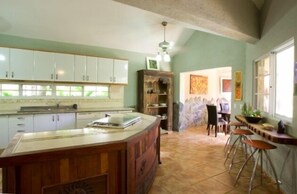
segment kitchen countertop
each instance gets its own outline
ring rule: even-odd
[[[21,112],[18,111],[20,110],[1,110],[0,112],[0,116],[3,115],[19,115],[38,114],[43,114],[62,113],[76,113],[91,112],[95,112],[114,111],[132,111],[136,110],[134,108],[120,107],[105,107],[103,108],[86,108],[70,109],[64,110],[66,109],[55,109],[48,111],[31,111],[25,112],[27,111]]]
[[[27,133],[20,133],[16,135],[8,146],[1,155],[0,158],[20,155],[34,153],[42,152],[51,150],[73,148],[73,147],[93,145],[96,144],[103,144],[113,142],[122,141],[129,138],[134,135],[143,131],[150,126],[150,125],[158,120],[156,117],[135,112],[131,113],[127,113],[125,114],[142,117],[140,121],[128,127],[123,129],[107,128],[95,128],[89,127],[81,129],[63,130],[41,132]]]

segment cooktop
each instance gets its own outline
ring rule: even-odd
[[[118,128],[125,128],[136,123],[141,120],[141,118],[140,116],[120,114],[115,114],[117,115],[112,115],[109,117],[105,117],[94,121],[89,124],[88,123],[88,127],[101,127]]]

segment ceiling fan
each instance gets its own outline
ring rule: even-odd
[[[174,44],[173,42],[167,42],[166,39],[166,27],[168,23],[165,21],[164,21],[161,23],[164,28],[164,39],[163,41],[159,43],[159,47],[162,49],[162,53],[158,52],[157,57],[156,55],[156,60],[160,61],[162,60],[166,62],[170,62],[171,59],[169,54],[168,51],[168,50],[172,49],[172,48]]]

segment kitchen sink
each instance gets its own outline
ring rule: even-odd
[[[33,106],[21,107],[19,111],[17,112],[65,112],[72,111],[76,110],[73,105],[69,105],[71,106]]]

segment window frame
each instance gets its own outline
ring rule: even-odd
[[[110,99],[110,91],[111,93],[110,85],[100,84],[85,84],[65,83],[50,83],[46,82],[42,83],[30,82],[20,82],[16,81],[12,82],[2,81],[0,84],[13,84],[18,85],[18,91],[19,95],[17,96],[0,96],[0,99],[38,99],[43,98],[50,99],[54,98],[63,99],[67,98],[80,99]],[[34,96],[27,96],[23,95],[24,90],[23,89],[23,85],[34,85],[45,86],[49,86],[53,89],[51,90],[52,94],[47,96],[38,96],[40,95]],[[82,88],[81,96],[60,96],[56,95],[57,89],[56,91],[57,86],[81,86]],[[107,87],[107,96],[84,96],[84,87],[89,85],[93,85],[97,87]]]
[[[277,74],[276,69],[277,69],[276,58],[277,53],[278,53],[287,49],[293,46],[295,51],[294,39],[292,38],[277,47],[270,52],[253,61],[253,85],[252,90],[253,88],[253,99],[252,97],[254,108],[258,109],[262,112],[271,116],[276,119],[280,119],[285,121],[289,123],[292,123],[293,119],[293,113],[294,109],[292,112],[292,117],[288,117],[276,113],[276,78]],[[258,93],[257,82],[256,84],[257,78],[257,62],[263,60],[268,57],[269,59],[269,103],[268,112],[264,111],[258,107],[258,102],[256,98]],[[293,88],[294,86],[294,78],[293,76],[292,82]],[[293,98],[294,96],[294,92],[293,90],[292,97]],[[292,101],[292,106],[294,106],[294,101]],[[296,60],[294,59],[293,59],[294,62]],[[293,66],[294,68],[294,64],[292,64]],[[294,69],[291,70],[294,71]],[[295,58],[295,54],[294,57]]]

